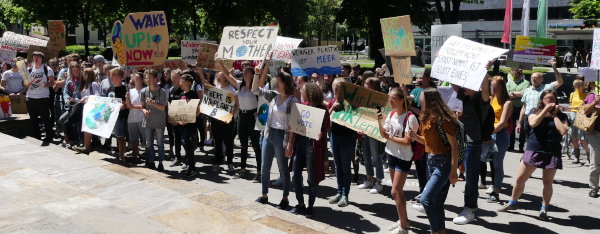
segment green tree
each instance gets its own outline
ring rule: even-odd
[[[597,26],[600,20],[600,1],[596,0],[574,0],[570,2],[571,9],[570,7],[569,11],[573,14],[573,18],[578,19],[584,19],[584,24],[588,27]]]

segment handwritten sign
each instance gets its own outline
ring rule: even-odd
[[[302,41],[302,39],[298,39],[286,37],[278,36],[276,40],[276,42],[275,46],[272,51],[273,51],[273,56],[270,60],[281,60],[287,62],[291,60],[292,56],[291,54],[292,50],[298,48],[298,47]]]
[[[63,20],[48,20],[48,31],[49,37],[50,39],[48,43],[48,47],[54,48],[58,50],[64,50],[66,47],[66,35],[65,26]]]
[[[174,100],[169,104],[168,117],[168,123],[176,123],[180,121],[184,123],[196,123],[196,117],[197,111],[201,100],[199,99],[192,99],[188,100]]]
[[[257,117],[255,123],[255,130],[264,131],[267,123],[269,112],[269,102],[263,97],[259,97],[258,102],[257,113]]]
[[[386,50],[386,55],[391,56],[398,56],[403,57],[416,55],[415,47],[410,16],[406,15],[407,16],[401,16],[388,18],[384,18],[380,19],[382,34],[383,34],[384,46]]]
[[[17,51],[12,50],[8,50],[0,49],[0,62],[5,63],[11,63],[12,59],[13,59],[16,57],[17,53]]]
[[[473,90],[479,90],[483,79],[487,71],[486,66],[488,62],[507,52],[508,50],[485,45],[459,37],[451,36],[444,44],[440,50],[436,59],[433,64],[431,72],[431,76],[440,80],[447,81],[453,84]]]
[[[318,140],[321,132],[321,128],[324,116],[326,111],[323,109],[313,107],[296,103],[292,107],[290,119],[288,122],[288,126],[292,132],[317,140]]]
[[[287,66],[287,62],[280,60],[271,60],[269,64],[269,74],[273,77],[274,77],[280,72],[280,68],[285,67]]]
[[[412,84],[412,79],[413,75],[411,69],[411,59],[410,57],[400,58],[395,57],[391,57],[392,69],[394,73],[394,81],[399,84]]]
[[[110,39],[112,47],[113,53],[113,65],[121,65],[119,64],[125,65],[126,61],[125,50],[124,52],[123,41],[122,33],[123,31],[123,26],[121,22],[120,21],[116,21],[113,25],[110,36],[111,39]]]
[[[201,41],[199,40],[181,40],[181,58],[187,63],[191,65],[193,65],[198,60],[199,48]]]
[[[215,53],[218,51],[219,45],[210,43],[200,43],[199,48],[199,52],[197,61],[197,65],[211,70],[215,70]]]
[[[437,56],[439,50],[447,39],[451,36],[455,36],[462,37],[462,24],[448,24],[444,25],[431,25],[431,53],[432,61],[434,61]]]
[[[589,67],[591,67],[596,69],[600,69],[600,28],[595,28],[594,30],[593,39],[592,52],[592,56],[591,61]]]
[[[166,16],[163,11],[154,11],[148,12],[131,13],[126,16],[123,26],[122,38],[126,61],[124,66],[141,67],[154,66],[161,65],[167,57],[168,51],[169,36]]]
[[[276,41],[278,31],[278,27],[266,26],[268,27],[225,27],[221,38],[221,42],[218,48],[217,57],[221,59],[242,60],[263,60],[269,52],[273,49]]]
[[[58,56],[59,52],[59,50],[53,47],[38,46],[32,45],[28,47],[28,53],[27,51],[28,56],[27,57],[27,61],[32,61],[32,56],[33,52],[38,51],[43,53],[45,57],[46,62],[47,61],[52,58],[56,58]]]
[[[206,84],[204,91],[204,96],[202,102],[200,106],[200,111],[204,114],[223,122],[228,123],[232,120],[233,116],[233,111],[235,103],[235,95],[232,93]]]
[[[556,50],[557,43],[556,39],[543,38],[529,37],[517,35],[513,57],[513,61],[520,62],[536,64],[540,64],[545,63],[553,58]]]
[[[27,65],[25,60],[21,60],[16,62],[17,67],[23,79],[24,83],[25,84],[29,84],[32,80],[30,74],[27,69]]]
[[[27,53],[29,45],[43,46],[47,46],[48,41],[40,39],[19,34],[13,33],[15,32],[6,31],[0,39],[1,49],[9,50],[13,50],[22,53]]]
[[[381,105],[383,116],[387,116],[391,111],[391,107],[388,101],[388,95],[346,82],[341,82],[341,88],[344,99],[344,110],[330,113],[331,121],[357,131],[362,132],[369,136],[382,142],[386,142],[386,140],[380,136],[377,117],[377,105]]]
[[[315,73],[322,75],[330,75],[341,74],[342,70],[341,69],[340,55],[337,46],[320,46],[316,47],[299,48],[292,50],[292,62],[291,60],[292,67],[291,71],[293,76],[309,76]]]
[[[453,88],[449,86],[448,86],[443,87],[441,86],[437,88],[437,89],[441,96],[443,100],[448,106],[452,111],[463,111],[463,106],[462,101],[457,98],[457,94]]]
[[[83,108],[82,131],[90,133],[101,137],[108,138],[112,133],[119,114],[122,103],[120,98],[101,97],[99,96],[93,95],[88,97],[87,101]]]
[[[600,70],[589,67],[583,67],[579,68],[579,76],[584,77],[584,81],[587,82],[596,82],[600,81]]]
[[[155,69],[163,69],[168,68],[172,70],[176,69],[180,69],[183,70],[188,68],[188,64],[182,59],[167,59],[169,60],[165,60],[163,64],[159,66],[153,66],[150,68]]]

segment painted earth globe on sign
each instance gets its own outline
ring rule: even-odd
[[[268,116],[268,111],[269,107],[267,103],[263,104],[258,108],[258,120],[262,125],[266,125],[267,120]]]

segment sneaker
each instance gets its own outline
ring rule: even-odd
[[[341,194],[336,194],[336,195],[330,198],[328,199],[330,200],[328,200],[330,204],[337,204],[340,200],[342,196]]]
[[[453,219],[453,223],[457,224],[458,225],[462,225],[467,224],[473,221],[474,221],[475,218],[474,209],[466,208],[459,214],[459,216]]]
[[[411,199],[410,201],[413,203],[420,203],[421,194],[418,194],[418,195]]]
[[[261,183],[261,176],[260,172],[257,172],[257,173],[254,178],[253,181],[255,183]]]
[[[261,197],[263,196],[259,197],[260,198],[256,199],[256,202],[263,204],[267,204],[268,202],[268,197]]]
[[[179,162],[178,158],[175,158],[170,165],[170,167],[180,166],[182,165],[180,161]]]
[[[545,221],[549,220],[549,217],[547,213],[547,210],[540,210],[539,213],[538,217],[540,220],[544,220]]]
[[[399,227],[398,228],[391,231],[389,232],[392,234],[408,234],[409,232],[409,230],[407,229],[403,229]]]
[[[212,145],[213,143],[213,139],[207,139],[204,141],[204,145]]]
[[[271,183],[271,185],[275,186],[279,186],[282,185],[283,181],[283,180],[281,177]]]
[[[240,169],[237,174],[239,176],[237,177],[242,177],[247,173],[246,169]]]
[[[194,170],[187,170],[184,176],[185,178],[189,178],[193,177],[198,173]]]
[[[184,164],[183,163],[182,170],[188,170],[189,166],[190,165]]]
[[[367,181],[363,182],[363,184],[358,185],[358,187],[356,188],[361,189],[369,189],[373,187],[374,186],[373,182],[366,180]]]
[[[398,229],[400,226],[400,221],[396,221],[396,222],[392,224],[392,225],[388,227],[388,231],[390,231],[390,232],[394,230],[394,229]]]
[[[305,215],[306,213],[306,209],[305,205],[296,205],[295,207],[290,210],[290,213],[298,215]]]
[[[491,184],[490,186],[488,186],[487,190],[485,192],[486,194],[490,194],[494,192],[494,188]]]
[[[289,200],[283,200],[283,198],[277,206],[278,210],[279,209],[285,210],[289,208]]]
[[[494,192],[492,192],[491,194],[490,192],[488,199],[487,197],[486,202],[491,203],[497,203],[499,200],[499,194],[498,194]]]
[[[497,210],[499,212],[505,212],[513,210],[517,210],[518,209],[518,205],[516,204],[510,205],[512,204],[507,203]]]
[[[460,174],[458,177],[458,181],[465,181],[465,175],[464,174]]]
[[[234,173],[235,172],[235,168],[233,164],[229,164],[228,167],[228,172],[230,173]]]
[[[422,204],[421,203],[417,203],[417,204],[412,205],[412,208],[417,211],[418,211],[423,214],[426,214],[426,212]]]
[[[478,186],[478,189],[486,189],[487,187],[487,186],[480,182]]]
[[[312,206],[310,206],[306,209],[305,213],[305,217],[308,218],[312,218],[312,217],[314,214],[314,210]]]
[[[369,193],[374,194],[378,194],[382,192],[383,190],[383,185],[380,183],[376,183],[373,187],[369,192]]]
[[[346,196],[342,196],[337,204],[339,208],[340,207],[344,207],[348,206],[348,198]]]
[[[597,198],[599,196],[598,191],[599,193],[599,189],[593,189],[589,192],[589,196],[593,198]]]
[[[164,167],[162,163],[162,161],[160,161],[158,166],[157,171],[162,172],[164,171]]]
[[[220,166],[218,165],[213,165],[212,168],[211,172],[212,171],[214,173],[218,173],[220,169]]]

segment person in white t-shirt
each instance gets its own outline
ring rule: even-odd
[[[1,82],[1,86],[5,88],[7,93],[12,97],[17,95],[21,95],[25,93],[26,89],[24,87],[23,79],[17,68],[16,63],[18,61],[15,57],[10,64],[6,64],[9,70],[5,71],[2,75]]]
[[[40,122],[40,118],[44,125],[46,134],[44,142],[51,142],[53,138],[53,122],[50,116],[50,98],[49,100],[50,92],[49,88],[54,86],[54,71],[44,63],[45,59],[44,54],[38,51],[32,52],[32,67],[28,70],[30,74],[31,80],[30,82],[25,84],[25,86],[28,90],[26,96],[26,105],[30,116],[31,132],[32,137],[41,139]]]
[[[409,228],[406,206],[406,198],[404,194],[403,189],[408,173],[412,164],[413,152],[411,145],[412,141],[409,137],[409,131],[418,132],[419,126],[417,119],[413,113],[407,111],[406,93],[400,88],[396,87],[389,92],[388,99],[392,108],[392,110],[385,120],[380,110],[378,112],[378,121],[381,136],[387,140],[385,149],[388,159],[390,176],[392,180],[392,189],[391,193],[396,203],[396,209],[400,220],[389,227],[389,231],[396,233],[408,233],[408,226]]]
[[[128,128],[129,140],[133,155],[137,159],[139,156],[139,146],[138,148],[140,137],[145,142],[145,138],[144,131],[142,125],[144,115],[141,109],[142,109],[141,91],[144,87],[143,81],[142,77],[138,74],[133,74],[132,79],[135,85],[135,88],[130,89],[127,94],[126,107],[130,110],[128,114],[128,120],[127,118]]]

